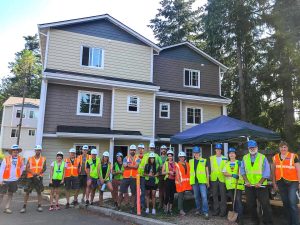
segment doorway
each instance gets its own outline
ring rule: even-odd
[[[113,159],[113,163],[117,162],[116,161],[116,155],[119,151],[120,152],[123,154],[123,158],[127,156],[128,154],[128,146],[119,145],[115,145],[114,148],[114,152],[113,156],[114,155]]]

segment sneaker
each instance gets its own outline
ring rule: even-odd
[[[149,208],[146,208],[145,213],[148,214],[149,214]]]
[[[201,213],[197,210],[195,213],[196,216],[201,215]]]
[[[60,210],[61,209],[59,205],[56,205],[55,210]]]
[[[68,202],[65,206],[66,209],[69,209],[70,208],[70,204]]]
[[[25,213],[26,212],[26,208],[24,206],[20,211],[20,213]]]
[[[77,206],[78,205],[78,201],[74,201],[70,204],[73,206]]]
[[[12,211],[8,208],[6,208],[6,210],[5,208],[3,212],[7,214],[12,214]]]
[[[181,216],[185,216],[187,214],[182,210],[180,210],[180,214]]]
[[[152,211],[152,215],[156,215],[156,211],[153,207]]]
[[[53,211],[54,210],[54,206],[51,205],[49,208],[49,211]]]
[[[209,220],[209,216],[207,212],[206,214],[205,212],[204,217],[206,220]]]
[[[38,212],[43,212],[43,208],[39,205],[37,209]]]
[[[88,199],[87,201],[86,199],[85,204],[87,206],[90,204]]]

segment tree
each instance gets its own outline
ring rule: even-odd
[[[153,20],[151,18],[149,27],[153,30],[155,36],[159,41],[159,46],[166,46],[183,42],[184,41],[189,41],[196,44],[196,38],[199,31],[199,21],[200,9],[192,10],[192,6],[195,0],[162,0],[160,3],[161,7]]]

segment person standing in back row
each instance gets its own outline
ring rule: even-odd
[[[86,190],[87,182],[86,166],[87,162],[91,157],[88,153],[89,148],[88,145],[83,145],[82,150],[82,154],[77,157],[79,161],[80,165],[79,181],[80,185],[80,189],[84,190],[83,191],[82,200],[81,198],[81,203],[85,203]]]
[[[158,189],[159,187],[159,205],[158,207],[159,209],[163,207],[165,198],[165,187],[166,183],[164,178],[165,176],[160,173],[159,180]],[[167,149],[166,145],[162,145],[160,148],[160,152],[161,166],[164,165],[164,164],[167,159],[168,158],[166,152],[167,154]],[[161,168],[160,169],[161,171]]]
[[[212,191],[213,199],[213,216],[218,216],[225,217],[227,214],[227,208],[226,193],[225,178],[223,172],[222,172],[227,162],[227,158],[222,155],[222,144],[217,144],[216,143],[215,148],[216,155],[211,156],[210,159],[210,178]],[[219,203],[219,196],[221,197],[221,201]]]

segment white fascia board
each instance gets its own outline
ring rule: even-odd
[[[189,100],[200,101],[212,103],[225,104],[229,104],[231,103],[231,99],[222,99],[209,97],[197,96],[192,95],[180,94],[165,92],[161,91],[156,93],[156,96],[161,97],[173,98],[178,99]]]
[[[70,133],[62,132],[58,132],[55,134],[44,134],[44,137],[48,137],[67,138],[84,138],[97,139],[102,138],[113,139],[111,138],[122,140],[152,140],[152,137],[148,137],[137,135],[128,135],[110,134],[100,134],[82,133]]]
[[[76,75],[76,76],[68,74],[59,73],[43,72],[45,78],[51,80],[51,79],[58,80],[70,81],[84,83],[97,84],[107,86],[136,89],[150,91],[158,91],[160,87],[158,86],[154,86],[135,83],[126,82],[120,81],[108,80],[100,78],[87,77],[83,76]]]

